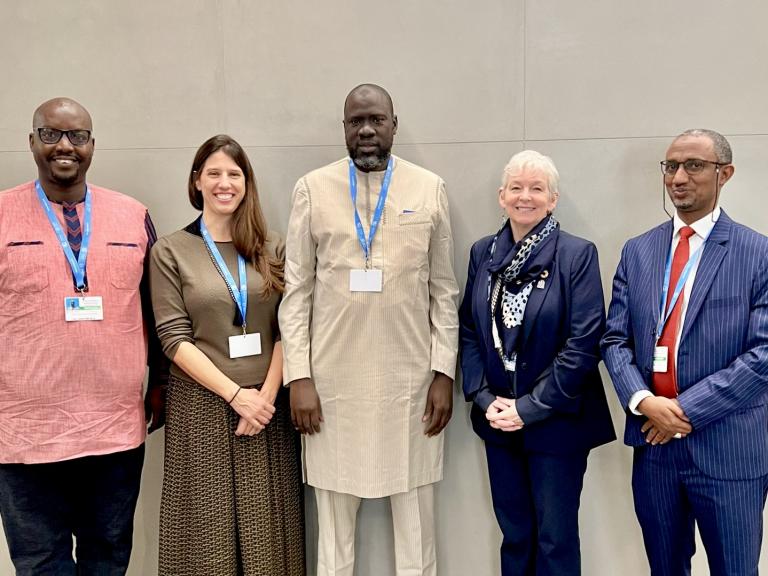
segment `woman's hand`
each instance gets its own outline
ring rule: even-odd
[[[250,435],[260,432],[270,421],[275,411],[274,406],[255,388],[241,388],[229,405],[242,417],[236,430],[236,435],[241,435],[245,434]],[[249,430],[253,434],[247,434]]]
[[[273,387],[267,388],[265,384],[259,392],[260,394],[270,405],[274,406],[279,390],[279,387],[271,388]]]
[[[251,425],[244,417],[240,417],[235,433],[236,436],[254,436],[261,432],[265,427],[260,425],[256,426]]]
[[[498,429],[504,432],[513,432],[523,428],[524,424],[516,409],[515,399],[510,399],[497,396],[488,408],[486,416],[492,428]]]

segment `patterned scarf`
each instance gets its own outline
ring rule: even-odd
[[[536,278],[532,279],[516,291],[507,287],[512,286],[520,286],[522,282],[519,278],[534,250],[558,228],[559,224],[553,216],[549,215],[543,222],[535,227],[531,234],[515,245],[517,250],[509,265],[497,274],[496,279],[490,294],[491,320],[492,333],[494,345],[506,371],[515,372],[517,352],[512,351],[509,355],[505,353],[501,335],[496,320],[496,312],[501,295],[501,310],[503,326],[508,330],[517,329],[522,323],[527,303]],[[491,251],[491,260],[494,255],[499,232],[493,240]]]

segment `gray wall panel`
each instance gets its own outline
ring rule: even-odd
[[[768,72],[762,61],[768,47],[763,28],[768,8],[756,0],[650,2],[515,0],[392,2],[374,7],[338,0],[317,4],[288,0],[280,4],[239,0],[29,1],[0,0],[0,51],[3,55],[0,130],[0,190],[34,178],[36,171],[26,143],[33,109],[46,98],[66,94],[83,102],[93,114],[98,145],[89,179],[137,197],[149,207],[161,235],[181,227],[197,215],[186,200],[186,179],[196,147],[214,133],[229,132],[245,146],[256,171],[262,203],[271,226],[284,233],[292,188],[302,173],[343,156],[342,107],[345,92],[361,81],[379,82],[391,90],[401,122],[395,152],[440,174],[446,180],[454,227],[456,273],[463,288],[470,244],[500,227],[500,211],[495,199],[502,167],[513,153],[530,147],[551,155],[561,172],[562,194],[556,213],[564,228],[597,243],[607,295],[623,241],[663,220],[659,163],[672,135],[691,126],[712,127],[730,135],[737,172],[723,194],[723,207],[735,218],[766,234],[768,223],[764,200],[768,143]],[[499,534],[492,511],[482,444],[472,433],[457,382],[454,417],[446,434],[445,479],[436,488],[440,576],[497,575]],[[616,442],[592,453],[582,500],[581,525],[584,575],[639,576],[648,572],[630,491],[631,450]],[[150,437],[137,520],[130,576],[156,574],[159,500],[162,476],[163,435]],[[390,576],[393,572],[391,521],[386,500],[365,502],[358,523],[358,576]],[[308,558],[314,562],[316,527],[311,490],[308,494]],[[618,434],[623,431],[623,412],[605,380]],[[0,544],[0,575],[13,573],[4,542]],[[707,574],[703,548],[699,546],[693,574]]]

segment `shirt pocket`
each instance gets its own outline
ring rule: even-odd
[[[432,232],[432,218],[429,212],[405,212],[398,214],[398,223],[394,235],[396,239],[397,253],[393,255],[395,259],[404,269],[415,268],[426,272],[428,265],[429,246]]]
[[[145,254],[138,244],[126,242],[108,242],[107,247],[109,266],[109,275],[112,286],[119,289],[128,290],[138,290],[144,272],[143,263]]]
[[[5,284],[10,291],[17,294],[29,294],[41,292],[49,286],[48,270],[45,264],[47,255],[42,241],[25,241],[23,242],[9,242],[7,246],[9,274]]]
[[[432,221],[431,216],[429,213],[421,211],[414,211],[410,212],[403,212],[398,215],[398,226],[426,226],[431,225]]]

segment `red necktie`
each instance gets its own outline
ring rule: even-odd
[[[653,390],[656,395],[674,399],[677,395],[676,368],[676,343],[683,306],[684,294],[684,288],[680,293],[673,309],[663,328],[657,346],[666,346],[668,350],[667,372],[653,372]],[[694,234],[694,230],[688,225],[680,229],[680,238],[674,253],[671,266],[670,279],[665,307],[665,313],[669,306],[672,295],[682,272],[689,258],[689,237]]]

